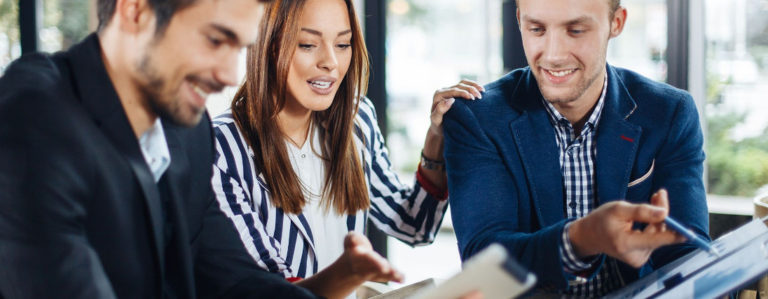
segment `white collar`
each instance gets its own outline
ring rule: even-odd
[[[155,182],[158,182],[170,165],[171,159],[169,150],[163,128],[160,118],[157,118],[153,126],[142,135],[139,139],[140,146],[142,153],[149,168],[153,175]]]

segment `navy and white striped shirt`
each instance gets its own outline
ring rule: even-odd
[[[287,278],[296,277],[306,278],[320,271],[314,249],[316,241],[305,214],[289,214],[271,204],[268,188],[261,171],[255,167],[252,157],[255,153],[246,143],[229,110],[212,120],[217,141],[216,147],[217,155],[213,169],[212,185],[221,210],[228,216],[239,233],[241,240],[249,253],[263,269],[280,274]],[[362,98],[355,120],[355,147],[359,151],[371,202],[371,209],[347,216],[347,230],[364,233],[368,215],[378,228],[410,245],[421,245],[433,242],[448,205],[448,200],[438,200],[426,191],[417,180],[413,186],[404,185],[392,170],[384,140],[377,123],[374,107],[368,99]]]
[[[563,181],[566,217],[572,221],[566,224],[562,237],[564,246],[560,250],[561,259],[566,271],[574,274],[589,270],[602,259],[600,255],[588,261],[581,260],[577,257],[568,235],[568,229],[573,220],[586,216],[595,208],[597,187],[595,180],[596,134],[598,125],[603,108],[607,85],[607,75],[604,80],[602,92],[592,112],[578,136],[570,122],[558,112],[552,104],[542,99],[548,113],[551,122],[555,130],[556,142],[558,147]],[[605,295],[611,291],[619,288],[623,285],[614,259],[606,257],[606,263],[592,280],[578,279],[570,282],[571,287],[564,293],[570,295],[592,297]]]

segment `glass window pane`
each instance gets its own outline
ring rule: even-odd
[[[706,77],[707,95],[705,111],[707,128],[707,164],[709,193],[724,195],[752,196],[759,192],[768,191],[768,118],[766,114],[768,107],[766,96],[768,92],[768,0],[706,0]]]
[[[622,5],[627,8],[627,21],[623,32],[609,43],[609,48],[607,60],[612,65],[629,69],[658,81],[665,81],[667,76],[666,52],[667,46],[667,9],[666,0],[623,0]]]
[[[459,0],[434,1],[424,0],[389,0],[387,26],[387,79],[389,131],[388,143],[395,168],[408,173],[415,171],[418,164],[419,154],[428,127],[432,96],[436,89],[453,85],[463,78],[475,80],[484,84],[499,77],[502,72],[501,39],[501,0],[487,0],[481,1]]]
[[[46,52],[54,52],[67,49],[73,44],[78,42],[95,29],[97,22],[95,15],[92,11],[94,7],[94,0],[43,0],[43,25],[39,33],[40,43],[40,50]]]
[[[400,173],[403,182],[411,182],[420,157],[420,153],[430,122],[429,117],[433,93],[436,89],[456,84],[461,79],[470,79],[485,84],[500,77],[503,72],[501,45],[502,41],[501,7],[503,0],[388,0],[386,49],[387,53],[388,135],[387,142],[394,168]],[[394,239],[390,239],[388,251],[390,262],[406,274],[407,283],[413,283],[430,277],[447,278],[461,269],[455,235],[450,229],[451,221],[448,214],[443,222],[444,231],[438,234],[434,244],[424,247],[412,248]]]
[[[18,1],[14,0],[0,0],[0,75],[4,74],[4,70],[10,62],[17,58],[21,55],[20,38],[18,14]]]

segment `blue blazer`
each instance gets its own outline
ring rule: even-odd
[[[529,68],[515,70],[485,87],[486,91],[480,101],[457,100],[444,119],[445,147],[452,215],[461,256],[465,260],[492,243],[501,243],[526,267],[536,274],[541,288],[562,290],[567,288],[571,274],[564,272],[558,250],[565,221],[563,181],[554,131],[541,100],[541,95],[534,77]],[[628,70],[607,66],[608,82],[605,104],[597,130],[596,175],[598,205],[622,199],[635,203],[648,203],[650,195],[662,187],[668,190],[670,201],[670,215],[692,229],[697,234],[708,239],[708,215],[702,178],[704,155],[702,148],[703,139],[695,103],[687,92],[650,80]],[[627,283],[681,256],[695,247],[688,243],[658,248],[640,270],[619,262],[621,277]]]

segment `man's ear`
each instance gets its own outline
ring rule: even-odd
[[[139,33],[149,29],[154,30],[155,20],[154,12],[150,6],[147,0],[117,0],[114,18],[116,18],[120,28],[120,31],[128,33]]]
[[[523,31],[522,30],[522,29],[520,21],[520,9],[518,8],[516,8],[516,18],[518,25],[519,30]]]
[[[626,23],[627,15],[627,11],[625,7],[620,6],[613,15],[611,22],[610,38],[616,37],[620,35]]]

